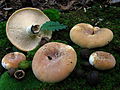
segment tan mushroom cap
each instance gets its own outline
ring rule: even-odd
[[[113,34],[112,31],[106,28],[93,27],[92,25],[83,23],[81,23],[76,25],[71,29],[70,33],[70,37],[73,42],[80,46],[84,48],[92,48],[101,47],[108,44],[113,38]]]
[[[48,37],[50,39],[52,35],[52,31],[40,31],[40,35],[38,36],[32,36],[28,35],[28,32],[26,32],[26,29],[31,26],[34,25],[40,25],[40,26],[46,22],[46,21],[50,21],[48,17],[40,10],[35,8],[23,8],[19,10],[18,10],[11,15],[7,22],[6,27],[6,31],[8,39],[12,42],[11,43],[19,49],[23,51],[28,51],[32,50],[38,45],[41,40],[42,37]]]
[[[6,69],[14,68],[18,68],[18,65],[21,61],[26,60],[26,56],[22,53],[18,52],[11,52],[13,53],[9,53],[4,56],[1,63],[2,63],[2,66]]]
[[[93,53],[92,53],[89,58],[89,61],[91,65],[92,65],[96,68],[100,70],[106,70],[110,69],[114,67],[116,63],[116,61],[113,55],[107,52],[101,51],[97,51]]]
[[[40,81],[51,82],[58,82],[66,78],[73,70],[76,64],[77,60],[77,56],[75,51],[71,46],[61,43],[53,42],[49,42],[51,43],[48,43],[42,46],[36,53],[33,59],[32,66],[32,68],[33,72],[37,79],[42,80]]]

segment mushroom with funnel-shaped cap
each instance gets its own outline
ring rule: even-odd
[[[41,38],[46,37],[50,39],[52,36],[52,31],[43,30],[45,31],[40,30],[40,28],[45,22],[50,21],[48,17],[40,10],[35,8],[23,8],[19,10],[18,10],[11,15],[7,22],[6,27],[6,31],[8,39],[12,42],[11,43],[19,49],[23,51],[29,51],[34,49],[38,44],[39,46],[39,44],[41,40]]]
[[[101,47],[107,45],[113,38],[113,34],[111,30],[106,28],[93,27],[92,25],[84,23],[82,23],[75,25],[70,31],[70,37],[73,42],[80,46],[84,48],[92,48]]]

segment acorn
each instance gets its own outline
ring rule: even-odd
[[[88,83],[92,86],[96,86],[99,82],[99,78],[98,71],[92,71],[87,75],[87,79]]]
[[[87,70],[92,70],[93,68],[93,66],[88,62],[86,61],[81,62],[80,64],[82,67],[82,69]]]
[[[85,59],[89,59],[90,53],[89,49],[82,49],[80,52],[81,57]]]
[[[25,72],[22,70],[17,70],[14,74],[15,79],[20,80],[24,78],[25,76]]]
[[[85,77],[85,73],[82,69],[78,68],[76,70],[75,68],[72,74],[75,78],[84,78]]]
[[[86,68],[91,68],[92,66],[89,62],[85,61],[83,62],[81,62],[81,66],[85,67]]]

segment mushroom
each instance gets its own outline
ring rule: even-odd
[[[29,51],[34,49],[38,44],[39,46],[39,44],[41,40],[41,38],[46,37],[50,39],[52,36],[52,31],[44,30],[45,31],[40,30],[40,28],[45,22],[50,21],[48,17],[40,10],[35,8],[23,8],[19,10],[18,10],[11,15],[8,20],[6,26],[6,31],[8,39],[12,42],[11,43],[19,49],[23,51]]]
[[[11,52],[13,53],[9,53],[4,56],[1,62],[3,67],[6,69],[17,68],[18,68],[18,65],[21,61],[26,60],[26,56],[22,53],[16,52]]]
[[[48,43],[44,45],[40,48],[39,48],[34,57],[32,63],[32,68],[33,72],[37,79],[38,79],[45,82],[58,82],[66,78],[73,70],[76,64],[77,60],[77,56],[75,51],[71,46],[61,43],[55,42],[52,42]]]
[[[113,34],[111,30],[107,28],[105,28],[93,27],[92,25],[83,23],[82,23],[75,25],[70,31],[70,37],[73,42],[80,46],[84,48],[92,48],[101,47],[107,45],[113,38]]]
[[[97,51],[93,53],[92,53],[89,58],[89,63],[95,67],[96,68],[100,70],[106,70],[110,69],[114,67],[116,63],[116,61],[113,55],[107,52],[101,51]]]
[[[25,72],[22,70],[18,70],[14,73],[14,77],[19,80],[25,77]]]

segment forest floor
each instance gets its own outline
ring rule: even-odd
[[[59,9],[61,13],[60,17],[59,22],[64,24],[68,26],[66,30],[53,32],[52,38],[50,41],[62,42],[72,46],[75,50],[77,53],[77,63],[76,68],[81,70],[85,72],[85,77],[83,78],[82,76],[78,76],[72,72],[70,76],[69,76],[64,80],[60,82],[56,83],[50,83],[42,82],[36,79],[31,69],[28,70],[24,79],[20,81],[13,78],[9,76],[6,70],[2,73],[2,66],[0,66],[0,90],[119,90],[120,88],[120,40],[120,8],[116,5],[103,5],[99,3],[93,3],[91,7],[84,10],[83,6],[76,9],[75,8],[68,10]],[[79,23],[88,23],[94,26],[105,27],[111,29],[114,35],[114,37],[112,41],[107,45],[101,48],[89,49],[91,53],[95,51],[105,51],[111,53],[115,57],[116,61],[116,66],[112,69],[105,71],[101,71],[97,70],[94,68],[88,68],[87,66],[81,65],[85,62],[89,61],[82,58],[81,57],[81,53],[80,51],[84,49],[77,45],[72,42],[69,36],[69,32],[72,27]],[[1,20],[0,25],[0,60],[2,60],[3,56],[8,53],[10,52],[19,51],[18,49],[13,46],[7,38],[5,29],[6,27],[6,22],[9,16],[16,10],[24,6],[25,8],[26,4],[24,5],[19,2],[20,3],[17,3],[16,7],[11,6],[8,4],[7,9],[10,9],[10,11],[8,10],[3,10],[3,8],[1,8],[1,12],[0,19]],[[90,85],[88,78],[87,80],[87,75],[88,75],[93,71],[97,71],[99,75],[99,83],[96,85]],[[26,54],[27,58],[32,59],[32,55],[28,52],[24,54]],[[46,7],[47,8],[43,7],[43,11],[45,9],[52,8],[54,7],[47,7],[47,4]],[[32,6],[37,8],[36,4],[34,1],[35,6]],[[46,2],[42,2],[40,3],[36,3],[39,4],[44,3]],[[0,2],[1,2],[5,0],[1,0]],[[8,7],[9,5],[11,7],[9,8]],[[41,10],[42,8],[39,7]],[[12,0],[15,1],[17,0]]]

